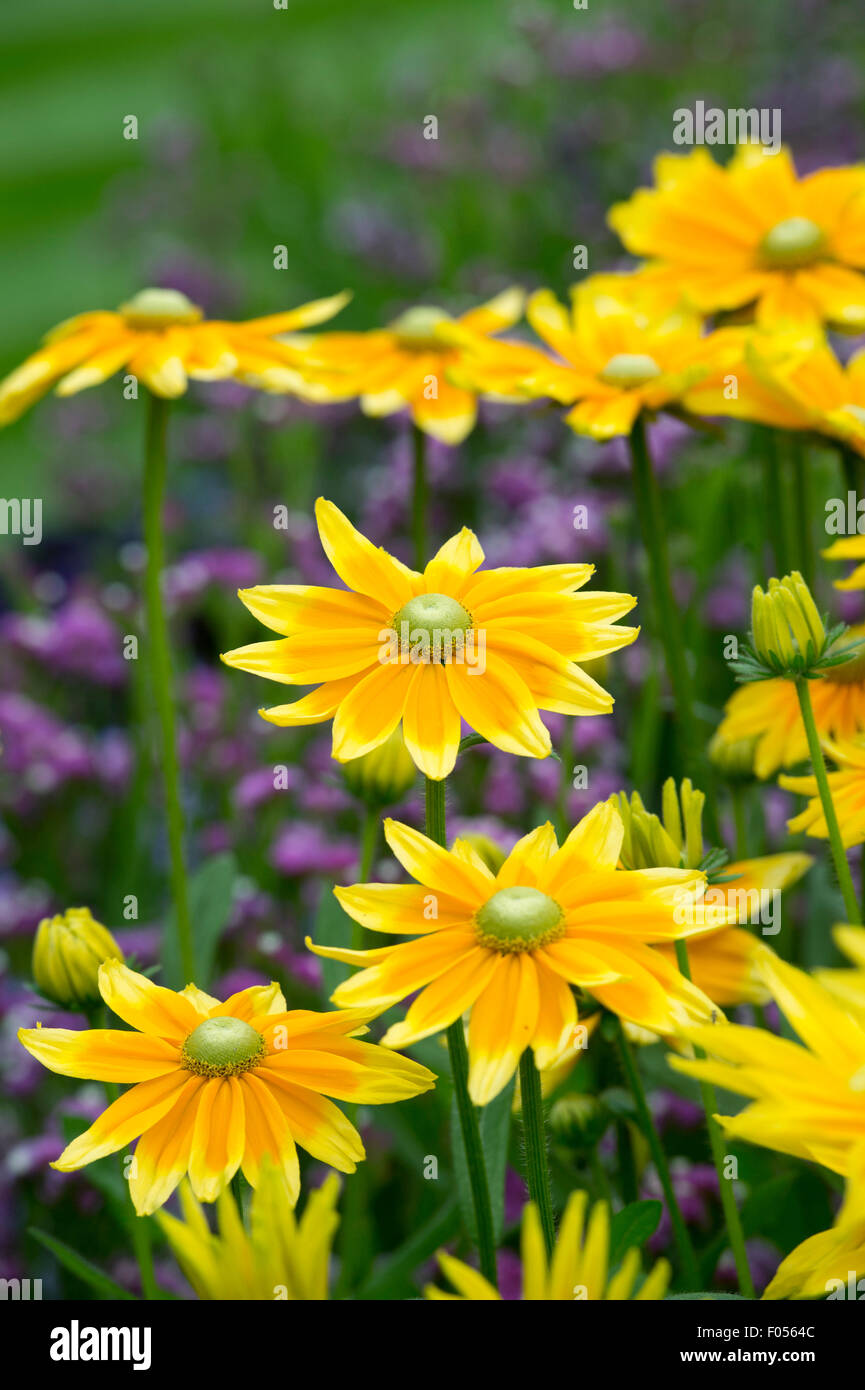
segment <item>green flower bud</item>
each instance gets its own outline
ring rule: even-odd
[[[797,570],[780,580],[770,579],[767,593],[755,585],[752,597],[752,634],[756,656],[777,670],[803,671],[809,669],[823,654],[826,644],[826,634],[823,623],[807,585]]]
[[[469,843],[493,874],[497,874],[507,856],[501,848],[489,837],[479,833],[469,832],[460,835],[460,839]]]
[[[634,792],[629,799],[623,791],[610,798],[610,802],[622,817],[625,833],[620,857],[625,869],[643,869],[661,867],[698,868],[703,858],[702,814],[706,796],[694,788],[689,779],[684,779],[678,788],[673,778],[668,778],[662,789],[662,818],[647,811],[638,793]]]
[[[401,731],[398,727],[386,741],[368,753],[341,765],[346,784],[351,793],[366,804],[374,807],[394,804],[400,801],[411,788],[415,780],[417,769],[406,747]]]
[[[555,1140],[579,1152],[589,1152],[596,1147],[611,1122],[611,1116],[605,1105],[594,1096],[581,1093],[571,1093],[557,1100],[551,1108],[549,1116],[550,1129]]]
[[[754,755],[758,740],[756,736],[734,741],[722,738],[717,731],[710,741],[708,747],[708,755],[711,762],[727,781],[749,780],[753,779]]]
[[[88,908],[71,908],[61,915],[42,920],[38,926],[33,946],[32,969],[36,985],[42,995],[66,1008],[85,1010],[99,1001],[98,974],[100,964],[109,959],[124,960],[123,953],[111,933],[94,919]]]

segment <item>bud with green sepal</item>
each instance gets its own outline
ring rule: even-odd
[[[32,968],[35,984],[44,997],[66,1008],[87,1011],[101,1002],[98,980],[99,966],[108,959],[124,960],[124,955],[111,933],[93,918],[88,908],[70,908],[64,914],[43,919],[38,926],[33,947]]]
[[[729,664],[739,682],[784,678],[793,680],[818,678],[825,670],[845,664],[860,652],[863,641],[842,642],[847,626],[842,621],[827,630],[825,618],[821,617],[809,588],[797,570],[781,579],[770,578],[766,592],[758,585],[753,589],[750,642],[739,657]]]

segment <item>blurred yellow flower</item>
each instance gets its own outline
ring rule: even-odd
[[[610,804],[600,804],[579,823],[561,847],[549,822],[520,839],[495,876],[469,844],[457,839],[450,852],[410,827],[386,820],[385,838],[414,885],[362,884],[333,890],[348,915],[369,929],[419,937],[414,941],[364,952],[307,943],[316,954],[365,967],[339,986],[332,997],[340,1007],[384,1008],[421,989],[403,1021],[390,1026],[384,1045],[401,1048],[448,1027],[469,1010],[469,1091],[476,1105],[485,1105],[505,1087],[529,1046],[541,1071],[559,1062],[568,1044],[579,1046],[577,1007],[571,984],[591,992],[604,1006],[630,1020],[661,1033],[674,1033],[681,1022],[711,1017],[713,1004],[651,946],[701,931],[679,907],[693,905],[703,893],[705,875],[685,869],[619,870],[623,820]]]
[[[247,988],[222,1002],[191,985],[176,994],[114,960],[99,969],[100,992],[107,1007],[136,1031],[108,1030],[20,1029],[20,1043],[48,1069],[61,1075],[132,1084],[86,1131],[71,1142],[52,1167],[69,1173],[125,1146],[140,1136],[128,1181],[138,1215],[150,1214],[164,1204],[186,1172],[198,1200],[213,1202],[239,1168],[254,1187],[266,1156],[276,1164],[294,1201],[300,1186],[296,1141],[320,1161],[349,1173],[365,1155],[357,1130],[326,1095],[353,1102],[384,1103],[414,1096],[434,1086],[434,1073],[383,1048],[355,1040],[376,1010],[321,1013],[287,1009],[277,984]]]
[[[658,1261],[641,1281],[641,1250],[636,1245],[628,1249],[617,1271],[610,1271],[610,1227],[609,1208],[605,1202],[597,1202],[588,1214],[588,1223],[584,1230],[588,1204],[587,1193],[574,1190],[566,1204],[552,1257],[548,1261],[537,1207],[531,1202],[524,1209],[521,1234],[522,1301],[653,1301],[663,1299],[670,1281],[671,1269],[666,1259]],[[456,1291],[454,1295],[429,1284],[424,1291],[425,1297],[435,1300],[482,1301],[498,1300],[501,1296],[480,1273],[456,1258],[442,1253],[438,1258],[442,1272]]]
[[[34,941],[32,963],[34,981],[42,995],[66,1008],[85,1009],[101,1001],[98,979],[99,967],[108,959],[123,960],[123,954],[110,932],[93,918],[88,908],[70,908],[65,913],[41,920]]]
[[[753,305],[757,323],[769,326],[826,323],[858,333],[865,325],[865,165],[823,169],[800,179],[787,149],[768,155],[761,145],[740,145],[728,165],[722,169],[703,148],[684,155],[661,154],[654,163],[655,188],[637,190],[630,199],[611,208],[607,219],[630,252],[651,262],[648,272],[657,287],[679,290],[702,312],[734,310]]]
[[[156,395],[173,399],[185,393],[188,379],[210,381],[232,377],[255,385],[268,370],[278,368],[296,393],[317,395],[314,382],[308,380],[303,351],[274,340],[277,333],[316,324],[332,317],[350,298],[344,293],[309,303],[289,311],[238,323],[204,319],[202,310],[177,290],[151,288],[142,290],[115,312],[99,311],[84,313],[62,323],[48,334],[43,346],[0,383],[0,425],[10,424],[53,387],[59,396],[68,396],[102,383],[123,368]]]
[[[865,842],[865,743],[862,739],[836,742],[824,738],[823,743],[824,751],[836,765],[836,770],[828,772],[827,777],[844,846],[848,848]],[[809,798],[809,805],[786,823],[791,834],[805,833],[815,838],[828,839],[829,834],[815,776],[798,777],[781,775],[779,785],[784,789]]]
[[[859,1209],[847,1200],[831,1229],[811,1236],[794,1249],[782,1262],[762,1296],[766,1300],[818,1298],[861,1300],[865,1290],[865,1210]]]
[[[485,304],[455,318],[436,306],[418,305],[407,310],[385,328],[366,332],[330,332],[304,340],[303,347],[308,366],[351,384],[351,394],[360,395],[361,408],[367,416],[386,416],[407,408],[418,429],[448,445],[458,445],[472,430],[477,416],[476,393],[451,382],[450,373],[459,363],[464,349],[462,339],[487,342],[495,357],[495,345],[491,336],[515,324],[523,312],[524,294],[519,288],[509,288]],[[449,331],[457,327],[461,340],[449,338]]]
[[[840,538],[827,548],[821,552],[824,558],[832,560],[851,560],[857,562],[852,572],[844,578],[834,581],[834,588],[843,591],[856,591],[865,589],[865,536],[857,534]]]
[[[319,498],[315,511],[323,547],[346,589],[273,585],[239,591],[249,611],[283,637],[246,646],[222,655],[227,664],[282,683],[319,687],[294,703],[261,711],[264,718],[282,727],[333,721],[333,755],[340,763],[358,758],[385,742],[402,720],[403,738],[414,762],[427,776],[440,781],[453,770],[461,737],[461,719],[495,746],[514,754],[543,759],[552,749],[539,709],[577,715],[608,713],[614,701],[577,663],[631,644],[640,629],[614,625],[637,602],[629,595],[599,592],[575,593],[591,576],[594,566],[583,564],[479,570],[485,556],[475,535],[466,528],[444,544],[421,575],[363,537],[332,503]]]
[[[832,935],[837,947],[852,963],[852,968],[822,968],[814,971],[814,977],[835,995],[846,1008],[855,1013],[865,1028],[865,928],[839,923],[833,929]]]
[[[182,1221],[164,1212],[157,1213],[158,1221],[181,1268],[200,1299],[223,1301],[320,1301],[328,1298],[328,1279],[331,1248],[339,1220],[335,1207],[341,1184],[333,1174],[307,1196],[302,1217],[296,1219],[291,1192],[280,1169],[265,1159],[250,1203],[248,1232],[230,1189],[224,1189],[217,1200],[218,1232],[212,1232],[204,1213],[185,1180],[180,1189]]]

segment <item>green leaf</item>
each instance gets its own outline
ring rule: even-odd
[[[662,1203],[655,1199],[646,1199],[631,1203],[623,1208],[612,1218],[610,1230],[610,1252],[609,1263],[611,1268],[615,1268],[621,1261],[632,1246],[642,1246],[654,1233],[660,1221],[662,1213]]]
[[[485,1157],[496,1243],[500,1242],[504,1220],[504,1188],[515,1077],[502,1093],[482,1109],[480,1116],[480,1132]],[[453,1160],[459,1206],[465,1228],[473,1240],[477,1238],[469,1174],[455,1096],[451,1104],[451,1135]]]
[[[415,1271],[429,1260],[436,1251],[455,1236],[459,1227],[460,1215],[457,1202],[451,1199],[394,1254],[383,1260],[355,1296],[358,1300],[387,1300],[404,1297],[410,1289]]]
[[[30,1227],[28,1233],[53,1254],[62,1265],[83,1282],[96,1291],[101,1298],[110,1300],[137,1301],[133,1295],[119,1285],[71,1247],[38,1228]]]
[[[205,989],[211,978],[213,965],[219,938],[229,919],[233,903],[233,888],[238,869],[233,854],[225,853],[210,858],[189,880],[189,906],[193,932],[197,985]],[[175,913],[172,909],[167,915],[163,943],[164,982],[174,988],[182,988],[187,982],[182,977]]]

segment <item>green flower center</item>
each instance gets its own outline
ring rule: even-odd
[[[624,389],[639,387],[660,376],[663,370],[649,354],[631,353],[619,353],[610,358],[600,375],[602,381],[606,384]]]
[[[564,933],[564,914],[558,903],[551,897],[530,886],[514,886],[497,891],[476,913],[477,939],[482,946],[501,953],[532,951],[560,938]]]
[[[825,238],[822,229],[809,218],[794,216],[777,223],[761,240],[760,249],[762,260],[768,267],[781,269],[807,266],[820,258],[825,249]]]
[[[194,304],[182,293],[172,289],[148,288],[138,292],[131,300],[121,305],[119,310],[129,327],[143,330],[163,328],[175,325],[197,323],[202,317],[202,310]]]
[[[253,1068],[266,1053],[263,1036],[244,1021],[230,1016],[219,1016],[203,1021],[187,1038],[182,1049],[182,1061],[185,1068],[195,1074],[207,1077],[222,1077],[241,1074]]]
[[[463,659],[467,634],[472,630],[472,618],[465,608],[450,596],[439,593],[425,593],[417,596],[404,605],[394,616],[392,625],[399,644],[400,653],[411,653],[411,660],[425,664],[436,662],[443,663]]]
[[[391,323],[390,329],[397,337],[401,347],[417,350],[442,347],[442,343],[436,336],[436,328],[441,324],[450,321],[450,316],[438,307],[419,305],[409,309]]]

